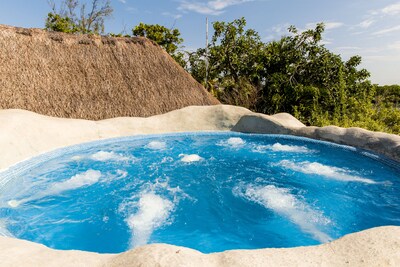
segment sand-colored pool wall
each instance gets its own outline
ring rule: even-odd
[[[96,121],[57,118],[45,116],[22,110],[0,110],[0,170],[5,170],[19,162],[55,149],[86,142],[110,138],[136,135],[178,132],[211,131],[233,131],[249,133],[284,134],[300,136],[342,144],[381,154],[395,161],[400,161],[400,136],[396,135],[369,131],[358,128],[342,128],[334,126],[320,127],[307,127],[289,114],[283,113],[270,116],[251,112],[244,108],[225,105],[192,106],[160,115],[144,118],[125,117]],[[156,244],[140,247],[121,254],[101,254],[79,251],[60,251],[51,249],[39,244],[7,237],[0,237],[0,266],[400,266],[400,226],[383,226],[348,235],[329,243],[317,246],[300,247],[284,249],[235,250],[220,253],[204,254],[191,249],[163,244]]]

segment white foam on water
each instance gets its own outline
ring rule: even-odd
[[[283,188],[279,188],[273,185],[269,185],[261,187],[249,185],[244,188],[234,188],[234,194],[246,198],[246,199],[259,204],[273,211],[281,216],[286,218],[295,224],[304,232],[313,236],[313,238],[323,243],[331,241],[333,239],[328,235],[317,228],[321,225],[326,225],[330,223],[329,218],[324,217],[322,213],[314,210],[306,204],[307,203],[299,199],[294,195],[290,193],[290,190]]]
[[[370,179],[355,175],[353,175],[347,170],[340,168],[321,164],[317,162],[310,162],[306,161],[297,163],[287,160],[283,160],[278,163],[278,165],[287,169],[288,169],[306,174],[313,174],[323,176],[327,178],[336,180],[340,181],[351,182],[360,182],[370,184],[375,184],[376,182]]]
[[[135,247],[147,244],[153,232],[158,228],[166,224],[171,213],[174,209],[175,206],[173,202],[156,194],[152,193],[144,193],[140,198],[137,204],[138,210],[135,214],[131,215],[127,218],[127,223],[132,232],[131,246]]]
[[[21,201],[15,200],[11,200],[7,202],[10,207],[15,208],[19,206],[21,204],[25,202],[26,201],[20,200]]]
[[[239,137],[232,137],[228,139],[227,140],[218,142],[217,146],[218,145],[228,147],[235,148],[239,148],[245,145],[246,142],[241,138]]]
[[[146,146],[146,148],[154,150],[163,150],[167,148],[167,146],[166,142],[162,141],[153,141],[149,142]]]
[[[194,201],[196,201],[184,192],[179,186],[175,187],[170,187],[168,178],[158,178],[154,181],[143,184],[140,189],[140,193],[132,195],[131,197],[127,198],[119,205],[118,210],[126,219],[125,220],[132,233],[131,242],[131,247],[137,247],[148,243],[153,232],[160,227],[171,224],[173,220],[172,213],[182,199],[188,199]]]
[[[184,154],[180,154],[179,157],[183,157],[181,159],[181,161],[187,163],[196,162],[204,160],[205,159],[200,156],[196,154],[189,154],[191,155]]]
[[[276,143],[272,145],[259,145],[255,147],[253,151],[258,152],[263,152],[266,150],[270,150],[276,152],[285,152],[304,153],[310,153],[315,151],[309,149],[305,146],[287,145],[283,145],[279,143]]]
[[[52,185],[45,191],[46,195],[56,195],[62,192],[76,189],[85,186],[89,186],[94,184],[98,182],[101,176],[101,172],[100,171],[92,170],[88,170],[88,171],[78,174],[74,176],[69,179],[62,182],[56,183]]]
[[[123,170],[118,169],[116,172],[120,179],[121,178],[126,178],[128,176],[128,172]]]
[[[245,143],[245,142],[242,138],[236,137],[231,137],[233,138],[229,138],[226,143],[229,145],[233,147],[239,147],[244,145]]]
[[[92,170],[88,170],[88,171],[78,174],[62,182],[54,183],[48,188],[45,190],[37,193],[31,197],[19,200],[12,200],[8,201],[8,205],[15,208],[24,203],[31,201],[40,199],[48,196],[57,195],[63,192],[77,189],[85,186],[89,186],[94,184],[98,182],[101,176],[102,175],[100,171]]]
[[[130,159],[130,158],[114,152],[100,151],[90,156],[90,159],[97,161],[103,162],[112,161],[126,161]]]
[[[75,161],[79,161],[83,159],[83,157],[79,155],[71,157],[71,160]]]

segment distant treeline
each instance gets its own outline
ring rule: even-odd
[[[366,69],[359,69],[362,57],[354,56],[344,62],[340,56],[329,51],[321,42],[325,24],[318,24],[315,28],[300,32],[293,26],[289,27],[287,35],[276,41],[264,42],[254,29],[246,29],[246,20],[242,18],[229,22],[213,22],[214,33],[207,48],[201,48],[196,51],[185,51],[182,46],[183,40],[178,29],[169,29],[160,25],[153,25],[141,23],[132,29],[132,35],[148,37],[160,45],[183,67],[198,81],[223,103],[243,106],[257,112],[272,114],[283,112],[291,113],[305,124],[318,126],[333,125],[345,127],[360,127],[372,130],[400,134],[400,85],[384,86],[373,85],[369,80],[370,74]],[[57,12],[55,6],[46,21],[46,29],[74,33],[89,33],[98,34],[104,31],[104,17],[111,15],[112,11],[109,1],[102,2],[104,6],[99,5],[101,1],[93,1],[97,4],[91,10],[100,10],[86,15],[82,13],[78,17],[74,13],[79,1],[67,0],[63,12]],[[113,36],[130,36],[126,34],[109,34]]]

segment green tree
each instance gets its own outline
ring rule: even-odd
[[[374,101],[376,105],[386,105],[391,106],[395,108],[400,109],[400,85],[387,85],[383,86],[377,86],[377,88],[375,96],[375,101]]]
[[[168,54],[174,54],[183,40],[180,36],[180,31],[177,29],[169,29],[161,25],[157,24],[148,24],[140,23],[139,25],[135,26],[132,30],[134,36],[140,36],[145,37],[152,40],[165,49]]]
[[[358,69],[362,59],[358,56],[351,57],[346,63],[340,56],[328,51],[321,42],[325,26],[319,23],[315,28],[300,32],[292,25],[289,29],[289,34],[276,41],[266,43],[262,42],[257,32],[251,29],[245,29],[246,23],[245,19],[241,18],[228,23],[224,22],[213,22],[214,34],[211,43],[208,48],[209,52],[206,56],[206,49],[200,49],[189,55],[189,70],[198,82],[203,82],[206,75],[204,59],[208,57],[210,65],[207,75],[210,78],[206,87],[218,97],[220,101],[224,103],[245,106],[255,111],[270,114],[281,112],[291,113],[306,124],[321,125],[331,124],[344,125],[358,125],[370,119],[372,107],[371,101],[374,95],[374,87],[368,79],[369,74],[365,69]]]
[[[245,31],[246,20],[243,18],[228,23],[224,22],[213,22],[214,33],[209,46],[207,56],[205,49],[198,49],[196,52],[189,55],[189,70],[195,78],[200,82],[204,82],[206,74],[205,63],[206,56],[209,62],[208,77],[208,82],[205,86],[209,90],[224,103],[244,106],[248,108],[254,108],[255,98],[257,95],[257,91],[262,84],[262,79],[261,75],[263,68],[262,55],[264,46],[257,32],[251,29]]]
[[[288,112],[294,114],[306,124],[316,124],[321,117],[326,119],[339,121],[349,119],[350,114],[356,120],[355,114],[361,114],[365,108],[369,108],[373,95],[373,87],[368,79],[369,73],[365,70],[356,70],[361,62],[361,58],[357,56],[351,58],[346,62],[342,61],[341,57],[331,52],[320,43],[324,29],[324,24],[318,24],[315,29],[307,30],[301,33],[293,26],[288,29],[291,35],[284,37],[280,40],[267,44],[264,56],[265,68],[264,78],[265,84],[259,95],[259,99],[256,110],[265,113]]]
[[[376,86],[376,92],[374,98],[374,111],[371,116],[372,119],[381,122],[382,126],[377,130],[382,130],[386,132],[390,132],[400,134],[400,85],[386,85],[384,86]]]
[[[78,0],[63,0],[58,12],[54,1],[51,1],[52,11],[48,15],[45,26],[47,30],[71,33],[88,33],[99,34],[104,33],[104,25],[105,19],[111,16],[113,12],[110,0],[92,0],[88,9],[85,3],[80,4]],[[79,6],[80,12],[77,11]]]
[[[186,62],[184,59],[184,53],[181,51],[179,51],[180,46],[184,40],[180,36],[180,31],[177,29],[169,29],[161,25],[157,24],[147,24],[141,23],[132,29],[133,36],[140,36],[145,37],[155,42],[159,45],[178,62],[181,66],[186,67]]]
[[[72,19],[68,17],[64,17],[58,14],[53,13],[49,13],[47,18],[46,19],[45,27],[47,30],[60,32],[69,33],[77,33],[79,30],[77,26]]]

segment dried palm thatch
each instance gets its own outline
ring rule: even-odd
[[[163,113],[191,105],[210,105],[219,103],[208,92],[187,73],[163,50],[151,41],[144,38],[117,38],[89,35],[72,35],[45,31],[38,29],[25,29],[0,25],[0,109],[18,108],[32,111],[42,114],[59,117],[88,119],[95,120],[123,116],[139,116],[144,117]]]

